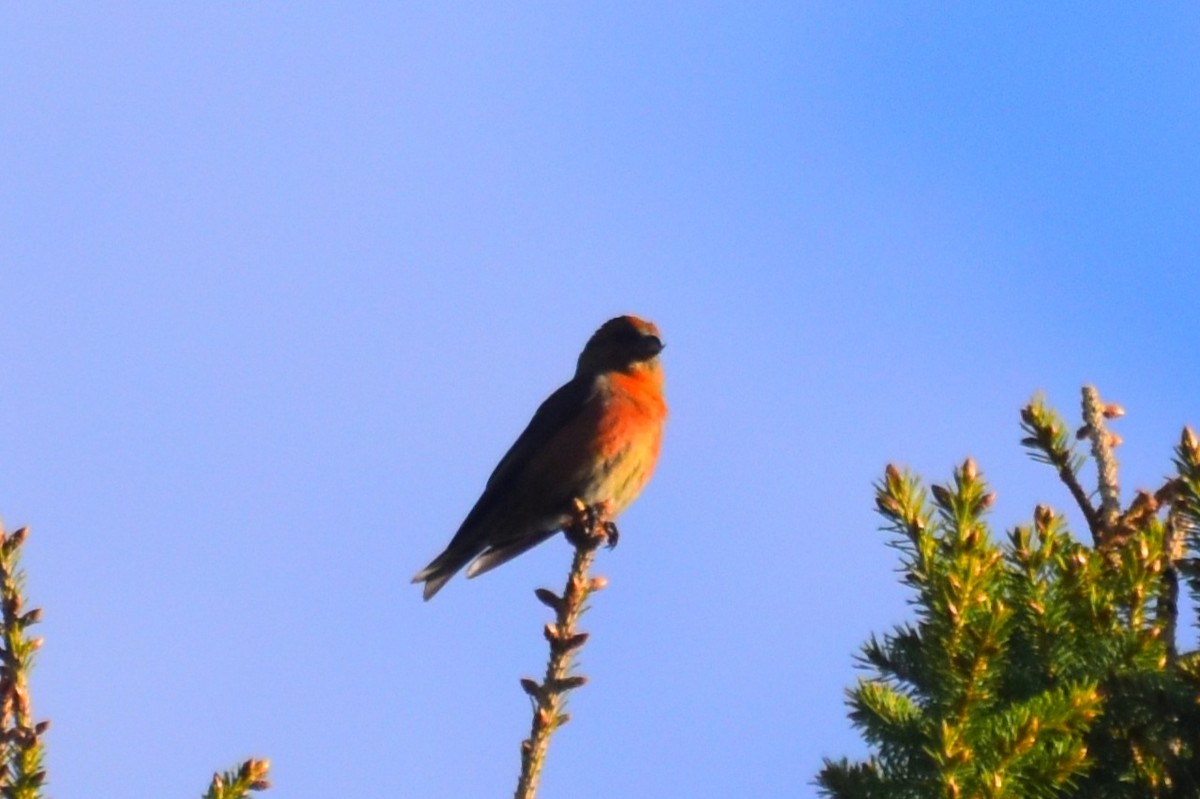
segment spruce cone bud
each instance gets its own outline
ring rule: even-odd
[[[1197,460],[1200,453],[1200,441],[1198,441],[1195,431],[1189,426],[1185,426],[1181,436],[1181,447],[1184,451],[1193,461]]]

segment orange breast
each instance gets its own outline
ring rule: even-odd
[[[663,427],[667,412],[662,393],[661,373],[655,370],[646,374],[613,374],[608,377],[609,387],[597,429],[593,450],[597,466],[583,498],[589,502],[612,501],[614,514],[619,514],[635,499],[651,476],[659,454]]]

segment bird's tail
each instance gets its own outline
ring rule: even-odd
[[[457,550],[453,547],[449,547],[412,578],[413,583],[424,583],[423,598],[427,601],[433,597],[476,553],[471,550]]]
[[[505,563],[546,540],[558,531],[553,529],[548,531],[540,531],[536,533],[529,533],[520,538],[492,545],[483,551],[471,564],[467,570],[467,577],[472,578]]]
[[[412,583],[424,583],[424,599],[429,600],[467,563],[472,562],[465,575],[470,578],[495,568],[551,537],[558,529],[531,532],[487,546],[480,552],[478,547],[457,548],[454,542],[428,565],[414,576]]]

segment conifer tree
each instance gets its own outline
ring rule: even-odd
[[[912,590],[915,619],[865,643],[859,660],[866,673],[848,692],[849,716],[872,750],[866,761],[827,760],[817,779],[823,795],[842,798],[1094,797],[1110,799],[1200,797],[1200,653],[1177,651],[1180,574],[1184,577],[1195,608],[1200,605],[1200,441],[1185,427],[1175,452],[1174,474],[1155,491],[1139,491],[1126,508],[1121,505],[1114,448],[1121,443],[1105,422],[1124,414],[1119,406],[1103,404],[1094,388],[1084,387],[1083,425],[1074,436],[1061,418],[1036,397],[1022,412],[1023,443],[1034,458],[1051,466],[1081,509],[1092,540],[1086,545],[1073,537],[1062,514],[1038,505],[1030,523],[995,537],[985,518],[995,498],[971,459],[956,468],[950,483],[926,488],[915,475],[890,465],[876,487],[876,507],[900,554],[902,579]],[[1097,465],[1096,504],[1080,483],[1080,471],[1090,459]],[[1075,439],[1090,442],[1090,458],[1076,450]]]

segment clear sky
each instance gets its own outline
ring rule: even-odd
[[[1025,520],[1038,500],[1067,508],[1067,492],[1019,450],[1018,409],[1037,389],[1074,417],[1085,380],[1129,408],[1120,425],[1126,489],[1158,480],[1182,423],[1200,423],[1196,309],[1200,290],[1200,18],[1192,4],[900,3],[452,4],[145,3],[8,5],[0,27],[0,511],[9,526],[30,525],[28,592],[47,611],[34,702],[53,721],[48,758],[54,796],[194,796],[216,768],[253,754],[273,759],[276,796],[499,797],[512,790],[530,709],[517,680],[543,668],[545,613],[531,589],[561,585],[570,551],[560,538],[475,581],[456,580],[428,605],[408,579],[446,544],[498,459],[545,396],[569,377],[581,345],[605,318],[633,311],[663,328],[671,418],[657,477],[623,520],[621,546],[598,559],[612,586],[595,600],[572,721],[553,742],[542,797],[808,797],[822,757],[864,753],[842,705],[858,644],[907,616],[906,600],[872,510],[872,481],[894,460],[940,480],[969,453],[998,488],[997,526]]]

